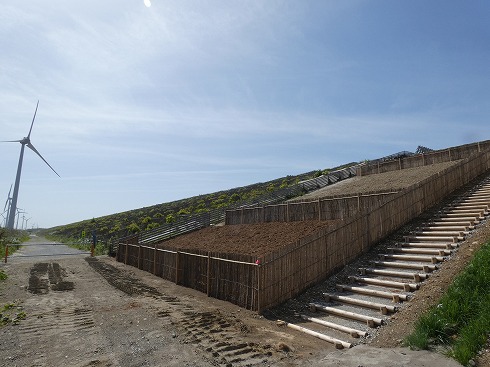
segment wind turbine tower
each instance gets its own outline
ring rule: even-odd
[[[34,115],[31,124],[29,132],[27,136],[20,140],[6,141],[2,142],[17,142],[21,144],[21,148],[17,171],[16,178],[14,186],[14,190],[7,219],[7,228],[12,229],[14,228],[14,225],[16,213],[20,181],[25,146],[26,146],[36,153],[51,169],[59,178],[60,176],[42,156],[36,149],[31,142],[30,137],[32,130],[38,107],[39,102],[38,100],[36,107]]]
[[[2,213],[2,217],[6,212],[6,218],[4,215],[5,223],[5,228],[7,225],[7,219],[9,215],[11,200],[12,200],[11,196],[10,196],[13,184],[12,184],[10,188],[6,202],[5,201],[4,212]]]

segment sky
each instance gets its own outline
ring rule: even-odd
[[[418,145],[439,149],[490,139],[490,1],[424,0],[401,1],[385,0],[219,0],[151,0],[151,5],[141,0],[32,0],[14,1],[0,0],[0,140],[18,140],[27,136],[38,99],[39,107],[31,135],[31,142],[61,177],[56,176],[33,151],[26,149],[20,187],[18,207],[26,212],[19,221],[29,227],[50,227],[320,169],[324,169],[354,161],[377,158],[405,150],[414,152]],[[15,178],[20,150],[20,143],[0,143],[0,202],[2,209]]]

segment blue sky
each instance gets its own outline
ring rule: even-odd
[[[41,102],[31,137],[33,144],[60,175],[59,179],[32,151],[26,150],[18,206],[28,212],[29,226],[49,227],[314,170],[359,160],[375,158],[422,145],[435,149],[490,139],[490,2],[486,1],[294,0],[207,1],[203,0],[153,0],[149,8],[140,0],[71,1],[53,0],[1,1],[0,27],[0,141],[26,137],[38,98]],[[16,172],[20,144],[0,143],[0,197],[3,206]]]

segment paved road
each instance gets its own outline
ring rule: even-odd
[[[32,235],[29,241],[22,244],[22,247],[17,251],[8,257],[8,262],[31,261],[38,260],[41,258],[57,259],[67,257],[85,256],[89,255],[89,252],[84,252],[53,241],[50,241],[40,236]]]

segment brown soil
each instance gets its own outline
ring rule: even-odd
[[[321,189],[305,195],[300,198],[293,200],[316,199],[327,196],[345,196],[362,193],[367,193],[375,191],[399,191],[425,179],[459,162],[459,161],[448,162],[425,166],[421,167],[404,169],[399,171],[394,171],[371,175],[358,177],[354,177],[339,182],[333,185],[327,186]]]
[[[279,222],[245,225],[234,225],[207,227],[207,228],[174,238],[159,245],[160,247],[176,249],[199,250],[204,250],[213,252],[230,253],[246,255],[253,255],[259,257],[263,255],[295,242],[301,238],[314,233],[320,229],[327,228],[334,228],[341,221],[310,221],[308,222]]]

